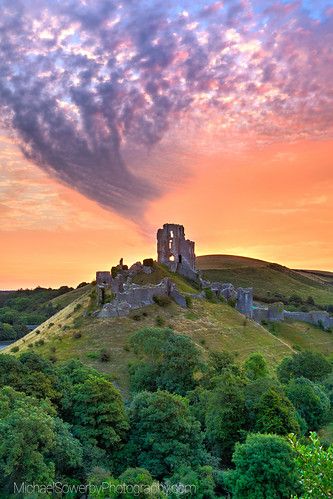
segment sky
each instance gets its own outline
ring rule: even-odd
[[[0,0],[0,290],[40,286],[74,285],[94,278],[95,270],[107,270],[123,256],[127,264],[156,254],[156,230],[166,222],[184,224],[188,238],[196,241],[196,254],[236,254],[277,262],[295,268],[333,270],[333,1],[239,0],[211,1],[139,0]]]

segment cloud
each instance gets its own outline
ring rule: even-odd
[[[281,139],[324,138],[331,135],[333,122],[332,104],[333,96],[328,84],[332,79],[333,11],[327,10],[318,18],[313,18],[298,2],[286,4],[279,0],[260,10],[247,0],[219,2],[184,2],[184,9],[174,0],[167,2],[149,0],[114,2],[107,0],[66,0],[59,2],[48,0],[2,0],[0,26],[0,103],[4,124],[16,135],[25,156],[56,179],[103,205],[131,219],[140,219],[148,202],[160,196],[168,186],[165,161],[158,162],[158,152],[175,137],[174,151],[192,146],[186,134],[189,126],[195,126],[198,134],[214,132],[215,136],[223,132],[224,141],[234,134],[263,143]],[[154,149],[154,164],[146,165],[147,151]],[[169,162],[170,173],[178,161],[175,151]],[[187,172],[178,164],[177,181],[181,180]]]

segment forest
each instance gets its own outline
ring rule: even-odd
[[[0,354],[0,487],[4,494],[17,493],[16,497],[25,497],[32,492],[57,497],[82,497],[83,491],[93,498],[143,497],[162,498],[190,497],[201,498],[327,498],[333,496],[333,447],[320,436],[320,430],[331,418],[331,405],[333,401],[333,375],[331,362],[321,354],[308,351],[297,352],[281,361],[276,369],[271,368],[261,354],[253,353],[242,363],[230,352],[212,352],[206,357],[193,341],[169,328],[142,328],[132,335],[128,346],[136,356],[129,366],[130,393],[121,393],[110,377],[74,359],[55,364],[31,351],[17,355]]]

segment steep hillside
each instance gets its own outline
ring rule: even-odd
[[[292,351],[287,343],[277,338],[261,326],[248,320],[229,305],[195,299],[191,308],[183,309],[173,303],[165,307],[153,305],[132,313],[130,317],[103,319],[98,319],[88,314],[92,309],[93,293],[89,285],[84,293],[66,307],[25,337],[2,352],[20,353],[31,349],[57,362],[70,358],[77,358],[87,364],[111,374],[116,384],[126,393],[128,385],[127,371],[128,363],[134,359],[133,354],[128,347],[128,340],[131,334],[145,326],[169,326],[179,332],[190,336],[206,355],[210,351],[228,350],[236,353],[240,361],[253,352],[260,352],[264,354],[272,366]],[[179,286],[191,290],[190,286],[180,276],[174,276]],[[163,275],[164,267],[158,267],[158,272]],[[153,280],[157,277],[153,274],[149,277]],[[101,356],[105,351],[108,355]],[[109,356],[109,361],[105,360]]]
[[[306,301],[310,295],[318,305],[333,305],[333,287],[328,283],[308,276],[303,272],[298,272],[276,264],[248,258],[225,255],[208,255],[197,257],[197,267],[201,270],[206,278],[213,281],[232,282],[235,286],[252,287],[257,298],[269,299],[275,296],[276,294],[281,295],[287,299],[296,294]]]

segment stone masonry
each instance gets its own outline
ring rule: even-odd
[[[183,225],[173,224],[164,224],[162,228],[157,231],[157,261],[168,266],[171,271],[176,272],[192,280],[197,280],[198,276],[197,272],[195,270],[195,243],[185,238],[185,233]]]

